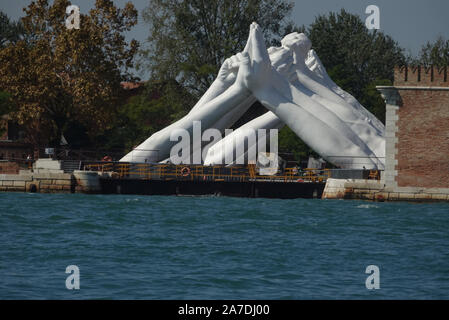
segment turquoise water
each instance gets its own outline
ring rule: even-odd
[[[0,299],[264,299],[449,299],[449,204],[379,203],[348,201],[248,199],[220,197],[171,197],[167,196],[28,194],[0,193]],[[365,286],[367,265],[377,265],[380,270],[380,290],[368,290]],[[68,265],[77,265],[80,271],[80,290],[67,290],[65,284],[67,276],[65,272]]]

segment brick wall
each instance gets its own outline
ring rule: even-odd
[[[16,142],[0,141],[0,161],[2,160],[19,161],[26,160],[28,155],[33,155],[33,149],[31,145],[23,143]]]
[[[19,164],[15,162],[4,161],[0,161],[0,174],[18,174],[20,169]]]
[[[395,169],[397,170],[396,181],[398,187],[445,188],[449,188],[449,89],[449,85],[446,68],[402,67],[395,70],[395,86],[399,93],[401,102],[399,108],[396,109],[397,119],[397,136],[396,155],[397,163]]]
[[[405,66],[401,67],[396,67],[394,74],[394,86],[409,86],[432,87],[448,87],[448,72],[447,67],[440,67],[432,66],[428,67],[418,66],[412,67]]]

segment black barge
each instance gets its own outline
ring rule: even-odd
[[[190,196],[199,196],[204,195],[219,196],[275,198],[287,199],[300,198],[321,198],[329,174],[327,170],[288,168],[281,170],[275,175],[260,175],[255,165],[239,166],[235,167],[217,166],[154,164],[108,163],[98,163],[94,164],[86,164],[83,170],[99,172],[100,193],[105,194],[167,195]]]

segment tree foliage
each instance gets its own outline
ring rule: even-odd
[[[11,21],[8,17],[4,12],[0,11],[0,49],[4,47],[10,43],[14,43],[20,40],[24,34],[24,30],[22,24],[18,22]]]
[[[8,114],[12,111],[10,98],[9,94],[3,91],[0,91],[0,117],[4,115]]]
[[[3,121],[1,121],[3,116],[9,113],[11,110],[10,106],[11,106],[9,99],[9,95],[6,92],[0,91],[0,137],[5,131],[4,125]]]
[[[255,20],[262,26],[265,38],[269,42],[283,33],[284,28],[289,25],[286,19],[293,6],[288,0],[214,0],[210,1],[198,0],[151,0],[149,5],[143,12],[144,19],[150,26],[148,41],[150,46],[144,53],[144,61],[147,65],[154,79],[177,79],[183,86],[199,96],[206,91],[214,79],[224,59],[242,50],[247,42],[249,26]]]
[[[190,109],[190,106],[196,102],[193,96],[180,86],[175,80],[170,81],[156,81],[146,82],[139,94],[130,97],[126,103],[119,108],[117,120],[112,128],[106,132],[101,138],[104,145],[108,148],[119,150],[126,151],[131,149],[145,140],[154,133],[162,129],[186,115]]]
[[[109,126],[115,114],[116,107],[119,103],[121,90],[120,81],[133,78],[127,70],[133,66],[133,59],[138,49],[138,43],[134,40],[128,43],[123,34],[137,23],[137,12],[130,2],[123,9],[119,9],[109,0],[97,0],[93,9],[86,15],[81,14],[81,28],[68,30],[65,25],[67,7],[71,3],[67,0],[56,0],[50,5],[48,0],[35,0],[24,10],[26,14],[22,21],[24,29],[29,36],[28,41],[20,40],[5,47],[0,53],[0,87],[9,93],[14,103],[14,111],[10,114],[19,124],[26,125],[33,143],[39,144],[48,139],[58,141],[67,126],[71,122],[77,122],[88,128],[90,136],[94,136]],[[37,131],[42,134],[36,137]]]
[[[279,130],[278,139],[278,146],[280,154],[292,154],[294,159],[297,161],[303,160],[307,160],[311,156],[317,156],[317,154],[304,143],[289,127],[286,126]]]
[[[435,42],[427,42],[422,48],[419,57],[413,62],[416,64],[420,64],[426,66],[434,65],[437,66],[449,66],[449,39],[447,40],[440,36]]]
[[[365,88],[373,82],[387,80],[393,81],[394,69],[395,65],[401,65],[405,63],[405,58],[402,48],[389,36],[377,30],[368,30],[361,18],[342,9],[339,13],[332,12],[327,15],[319,15],[308,28],[306,32],[312,42],[314,48],[329,73],[336,75],[334,81],[342,83],[343,89],[348,91],[358,99],[362,97]]]

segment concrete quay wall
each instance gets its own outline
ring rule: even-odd
[[[321,199],[352,199],[378,201],[409,201],[424,202],[445,201],[449,201],[449,189],[445,188],[388,188],[383,180],[371,180],[349,179],[328,179]]]
[[[20,171],[19,174],[0,174],[0,192],[28,192],[51,193],[96,193],[101,191],[99,182],[100,176],[95,172],[90,172],[76,171],[72,174],[66,173],[38,170],[38,172],[24,171]]]

